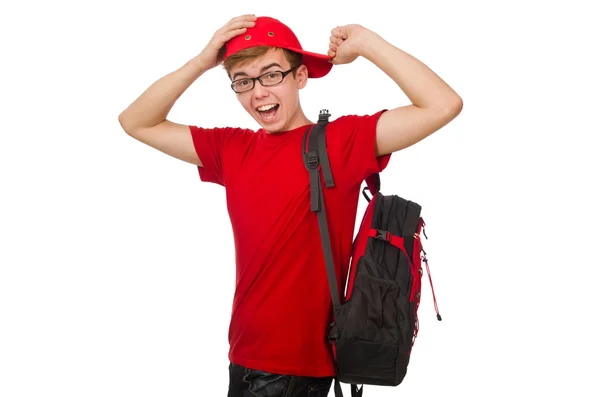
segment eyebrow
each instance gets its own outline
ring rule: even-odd
[[[260,73],[264,72],[269,69],[273,67],[277,67],[282,68],[281,65],[275,62],[274,62],[265,66],[260,69]],[[248,74],[240,71],[241,72],[237,72],[233,75],[232,80],[234,80],[239,76],[248,76]]]

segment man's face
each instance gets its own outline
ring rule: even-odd
[[[301,126],[305,121],[299,106],[299,90],[305,86],[307,81],[307,68],[302,65],[296,71],[296,76],[292,73],[287,74],[279,84],[264,87],[257,79],[254,83],[254,89],[236,94],[238,99],[246,111],[268,132],[286,131]],[[269,84],[269,80],[277,82],[277,74],[271,72],[285,72],[290,69],[290,65],[281,49],[270,51],[260,58],[233,68],[230,73],[234,82],[245,78],[263,75],[265,84]],[[252,82],[246,80],[246,85],[250,87]]]

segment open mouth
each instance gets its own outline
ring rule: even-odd
[[[259,114],[264,121],[272,121],[276,116],[280,105],[278,104],[271,104],[267,105],[264,105],[257,108],[256,109]]]

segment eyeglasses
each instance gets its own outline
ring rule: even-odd
[[[240,93],[252,90],[255,85],[255,81],[258,80],[262,86],[274,86],[280,84],[287,75],[299,67],[294,67],[285,72],[281,71],[271,71],[254,78],[249,77],[233,81],[231,87],[236,93]]]

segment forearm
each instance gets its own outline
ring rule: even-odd
[[[394,46],[372,31],[365,29],[363,38],[359,47],[359,54],[370,61],[390,77],[401,89],[415,106],[422,108],[438,109],[445,110],[461,103],[461,99],[456,92],[439,77],[428,67],[416,58]]]
[[[119,121],[126,132],[134,129],[152,127],[166,120],[168,114],[178,99],[191,85],[196,80],[210,68],[197,55],[180,68],[156,81],[148,88],[132,103],[119,115]]]

